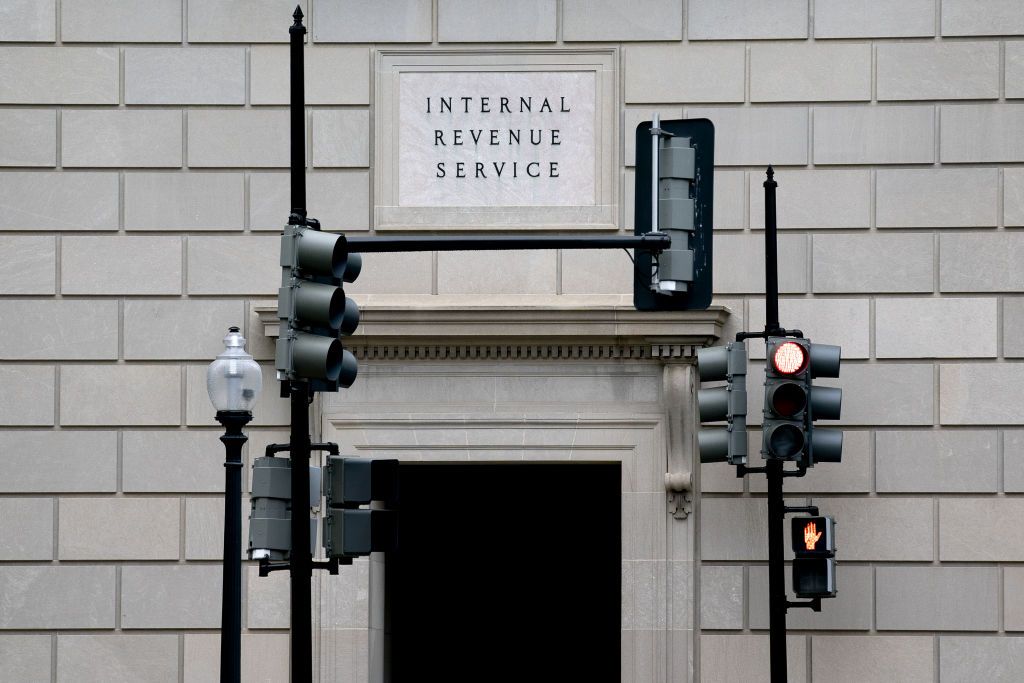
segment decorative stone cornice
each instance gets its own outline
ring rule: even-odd
[[[699,311],[653,312],[637,311],[623,304],[571,305],[534,301],[522,306],[459,304],[436,297],[437,303],[424,299],[395,303],[373,302],[361,303],[361,322],[356,334],[346,339],[345,346],[361,359],[403,360],[602,359],[685,359],[694,357],[697,348],[710,345],[721,336],[730,311],[722,305]],[[267,337],[278,337],[279,328],[275,302],[259,302],[253,306]]]

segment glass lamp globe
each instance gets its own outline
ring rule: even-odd
[[[207,388],[211,402],[217,411],[251,411],[259,396],[262,386],[262,375],[260,367],[245,350],[245,339],[237,327],[231,327],[224,339],[225,349],[207,368]]]

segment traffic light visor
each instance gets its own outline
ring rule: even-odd
[[[360,312],[357,304],[351,299],[346,298],[344,302],[344,310],[337,326],[342,334],[347,336],[352,334],[358,326],[360,319]]]
[[[841,389],[832,387],[814,386],[812,390],[811,399],[812,412],[814,419],[825,419],[836,420],[840,419],[841,413],[842,393]]]
[[[296,288],[295,312],[299,320],[306,323],[332,327],[339,327],[346,312],[346,300],[343,290],[339,287],[331,285],[307,281],[302,281]]]
[[[729,456],[729,446],[730,434],[726,429],[722,428],[716,429],[705,429],[698,432],[698,447],[701,463],[722,462],[728,461]]]
[[[727,346],[702,348],[697,351],[697,364],[700,381],[721,381],[727,378],[729,366],[729,350]]]
[[[725,420],[729,413],[729,393],[728,389],[724,387],[705,389],[698,390],[698,405],[699,417],[701,422],[711,422]]]
[[[340,368],[337,378],[337,380],[343,388],[349,388],[355,381],[358,371],[358,364],[354,355],[346,349],[342,350]]]
[[[834,378],[839,377],[840,372],[841,354],[841,347],[835,345],[813,344],[810,353],[810,362],[811,372],[814,377]]]
[[[806,368],[808,360],[808,355],[806,349],[801,345],[794,342],[784,342],[775,348],[772,354],[772,363],[774,368],[778,373],[786,375],[794,375],[800,373]]]
[[[344,235],[322,232],[308,229],[300,232],[297,248],[297,263],[301,270],[317,275],[341,278],[347,270],[348,253],[347,242]]]
[[[361,272],[362,264],[362,255],[357,253],[349,253],[347,256],[347,260],[344,272],[342,276],[344,282],[351,283],[355,282]]]
[[[843,431],[838,429],[829,429],[815,428],[811,436],[813,457],[815,462],[841,462],[843,439]]]
[[[346,359],[344,351],[339,339],[301,332],[297,332],[293,346],[293,362],[295,371],[300,377],[331,381],[338,381],[343,372]]]

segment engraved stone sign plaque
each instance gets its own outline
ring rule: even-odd
[[[400,77],[399,150],[399,206],[566,206],[594,204],[594,72],[457,72],[453,73],[406,73]]]
[[[491,229],[616,228],[618,215],[615,177],[616,159],[613,61],[610,51],[548,54],[534,51],[510,51],[506,53],[395,53],[382,56],[379,70],[375,160],[376,228],[381,229]]]

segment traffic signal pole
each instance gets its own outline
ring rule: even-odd
[[[771,682],[776,683],[783,683],[787,682],[786,616],[788,599],[785,586],[784,543],[784,522],[785,508],[783,496],[782,460],[771,459],[766,462],[768,497],[768,525],[770,644],[770,662]]]
[[[773,683],[787,681],[786,628],[787,595],[785,585],[785,570],[783,554],[784,530],[783,468],[781,460],[769,459],[766,464],[768,496],[769,607],[770,617],[770,670]],[[777,183],[774,179],[774,169],[769,165],[764,183],[765,193],[766,320],[765,335],[776,336],[779,332],[776,197]]]
[[[312,680],[311,593],[312,559],[310,552],[309,479],[310,444],[309,427],[309,407],[310,399],[308,382],[292,382],[290,389],[291,426],[290,435],[291,505],[290,601],[291,653],[291,681],[298,683]]]
[[[787,683],[786,613],[790,607],[800,607],[820,611],[820,599],[805,601],[789,601],[785,585],[784,540],[785,514],[797,512],[811,512],[817,515],[817,507],[786,507],[783,495],[783,481],[785,476],[804,476],[807,467],[802,463],[796,471],[783,470],[783,459],[768,458],[764,467],[748,467],[740,464],[737,468],[738,478],[753,473],[764,473],[767,479],[769,599],[770,677],[772,683]],[[803,337],[801,330],[785,330],[779,322],[776,193],[777,183],[774,179],[774,169],[769,165],[763,185],[765,192],[765,230],[766,324],[763,332],[739,332],[736,337],[737,341],[753,338],[786,337]]]
[[[768,459],[765,467],[768,495],[768,533],[770,644],[770,665],[771,681],[784,683],[787,679],[786,638],[786,624],[787,596],[785,586],[785,570],[783,553],[784,531],[783,469],[781,459]],[[774,169],[769,165],[763,185],[765,192],[765,240],[766,314],[765,337],[777,336],[780,332],[778,305],[777,227],[776,206],[776,193],[777,183],[774,179]]]
[[[291,492],[290,615],[291,682],[303,683],[312,681],[311,592],[312,558],[310,551],[309,478],[310,444],[309,425],[310,385],[308,381],[292,381],[284,383],[290,395],[290,448]],[[291,189],[291,213],[288,222],[302,224],[306,217],[304,65],[304,37],[306,30],[302,23],[303,15],[301,8],[297,6],[293,15],[294,22],[290,29],[290,92],[291,144],[290,167]]]
[[[779,320],[778,301],[777,225],[776,210],[776,193],[777,183],[774,179],[774,169],[769,165],[763,185],[765,189],[765,262],[766,284],[766,319],[765,334],[774,336],[781,332]]]
[[[290,45],[290,161],[291,213],[306,218],[305,142],[304,61],[304,37],[307,29],[302,25],[303,13],[298,5],[293,13],[294,23],[289,29]]]

